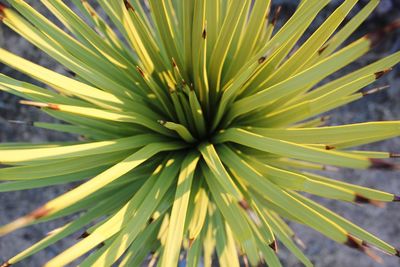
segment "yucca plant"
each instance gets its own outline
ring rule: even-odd
[[[266,0],[148,0],[143,6],[140,0],[96,0],[108,17],[100,16],[87,0],[72,0],[75,10],[60,0],[40,0],[67,29],[63,30],[22,0],[8,0],[9,6],[1,5],[1,20],[8,26],[63,65],[73,77],[58,74],[0,48],[1,62],[41,82],[46,88],[0,75],[0,89],[24,98],[23,104],[41,108],[44,112],[66,123],[34,122],[35,127],[82,135],[84,141],[37,144],[1,144],[0,162],[8,167],[0,169],[0,191],[5,192],[82,181],[81,185],[50,201],[34,211],[0,228],[0,236],[21,228],[72,214],[79,214],[73,221],[51,232],[43,239],[1,265],[10,266],[76,232],[84,232],[76,244],[49,261],[46,266],[62,267],[85,255],[79,266],[139,266],[151,256],[151,261],[165,267],[177,266],[180,256],[186,256],[187,266],[210,266],[215,250],[220,266],[239,266],[242,261],[253,266],[264,262],[270,266],[281,266],[277,254],[277,240],[281,241],[306,267],[312,264],[298,247],[299,242],[285,219],[306,225],[335,241],[359,250],[375,258],[373,248],[399,257],[399,250],[306,197],[301,192],[342,201],[379,205],[400,200],[396,195],[331,179],[314,171],[330,170],[332,166],[359,169],[396,169],[397,165],[385,159],[397,156],[393,153],[359,150],[355,147],[400,135],[400,121],[372,122],[339,126],[324,126],[324,119],[317,116],[380,89],[364,92],[359,91],[374,82],[400,61],[400,51],[342,77],[320,84],[329,76],[363,56],[385,35],[399,26],[397,22],[344,46],[345,42],[378,5],[379,0],[371,0],[342,27],[346,17],[358,1],[346,0],[303,42],[299,41],[318,14],[330,0],[303,0],[291,18],[280,29],[275,29],[278,11],[270,15],[271,3]]]

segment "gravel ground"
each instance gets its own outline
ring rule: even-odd
[[[400,66],[381,80],[380,84],[391,85],[390,90],[367,97],[357,102],[332,112],[331,124],[339,124],[378,120],[400,120]],[[71,140],[74,136],[37,129],[29,126],[10,124],[8,120],[39,121],[53,121],[35,109],[24,107],[18,104],[18,98],[4,93],[0,93],[0,142],[6,142],[25,141],[32,142]],[[398,258],[382,255],[384,261],[383,265],[376,263],[366,256],[348,248],[336,244],[311,230],[301,226],[292,224],[295,230],[307,246],[305,252],[318,267],[340,266],[344,267],[359,266],[371,267],[376,266],[384,266],[391,267],[400,266],[400,262]],[[368,206],[360,206],[318,199],[323,204],[394,245],[400,248],[400,206],[395,204],[389,204],[384,209]],[[69,189],[70,185],[10,193],[0,194],[0,226],[32,210],[41,204],[59,195]],[[43,237],[47,232],[66,222],[72,218],[68,218],[23,229],[0,239],[0,262],[9,258],[24,248]],[[369,171],[359,172],[348,170],[342,170],[334,173],[333,178],[344,179],[353,183],[393,192],[400,193],[400,182],[398,178],[398,173],[377,171]],[[61,73],[66,71],[52,60],[2,25],[0,27],[3,38],[0,37],[0,45],[5,48]],[[373,30],[386,23],[400,17],[400,0],[383,0],[376,12],[360,30],[356,35],[360,36],[369,30]],[[398,31],[367,56],[351,67],[360,66],[400,49],[400,35]],[[36,255],[16,266],[40,266],[49,259],[73,243],[79,234],[79,233]],[[370,145],[365,149],[374,149],[384,151],[400,151],[400,138]],[[279,253],[283,261],[283,265],[288,267],[301,266],[283,247]],[[283,21],[293,10],[295,1],[281,0],[276,0],[275,3],[284,5]],[[0,65],[0,72],[14,77],[30,81],[29,79],[5,66]],[[320,23],[325,17],[326,12],[317,20],[316,24]],[[36,1],[29,1],[45,12]],[[332,10],[337,4],[333,3],[328,9]]]

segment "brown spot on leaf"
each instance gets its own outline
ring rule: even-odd
[[[347,240],[345,244],[346,245],[350,247],[351,248],[356,249],[362,251],[363,251],[362,245],[358,243],[356,239],[350,235],[348,235]]]
[[[244,209],[247,210],[251,209],[250,208],[250,207],[248,203],[245,199],[242,199],[242,200],[237,203]]]
[[[56,104],[49,103],[48,105],[48,109],[49,108],[53,110],[60,110],[59,106]]]
[[[357,203],[364,204],[368,204],[370,203],[370,199],[367,198],[358,194],[356,194],[354,201]]]
[[[83,239],[89,236],[90,234],[86,231],[82,233],[78,238],[79,239]]]
[[[35,210],[26,216],[32,219],[37,220],[47,215],[50,211],[51,210],[45,207],[40,207],[42,208],[39,208]]]
[[[146,77],[145,76],[143,69],[141,69],[138,65],[136,68],[138,72],[139,72],[142,77]]]
[[[320,55],[327,49],[328,45],[325,45],[318,50],[318,54]]]
[[[125,8],[128,10],[130,10],[134,12],[135,10],[133,6],[132,6],[128,0],[124,0]]]

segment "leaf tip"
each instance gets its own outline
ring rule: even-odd
[[[394,195],[393,200],[393,202],[400,202],[400,196],[398,195]]]
[[[163,120],[158,120],[157,122],[162,125],[164,126],[167,122]]]
[[[349,234],[346,242],[345,245],[349,246],[349,247],[360,251],[364,253],[376,262],[381,263],[383,262],[381,258],[369,249],[368,246],[364,246],[365,242],[359,242],[357,239],[350,235]]]
[[[295,234],[292,238],[296,244],[302,248],[304,251],[307,247],[303,241],[298,237],[297,237]]]
[[[273,242],[269,244],[269,246],[276,254],[278,251],[278,246],[276,240],[273,241]]]
[[[371,42],[370,46],[373,47],[379,43],[385,38],[387,34],[389,34],[396,30],[400,28],[400,19],[398,19],[393,22],[380,29],[370,33],[366,34],[365,37],[366,38]]]
[[[8,123],[13,124],[21,125],[30,126],[34,126],[34,122],[32,121],[28,121],[12,120],[7,120]]]
[[[12,265],[7,261],[3,263],[0,267],[9,267]]]
[[[400,169],[400,166],[396,164],[379,159],[370,159],[371,165],[370,164],[370,169],[387,170],[396,170]]]
[[[60,109],[59,105],[50,103],[46,103],[30,101],[26,100],[20,100],[19,103],[23,105],[27,105],[32,106],[39,108],[47,108],[55,110],[60,110]]]
[[[272,25],[276,25],[277,22],[279,18],[280,14],[282,10],[282,6],[278,6],[275,11],[273,17],[272,21],[271,22]]]
[[[383,208],[385,206],[383,202],[370,199],[361,195],[357,194],[356,195],[354,199],[354,202],[361,204],[369,204],[373,205],[377,207]]]
[[[367,96],[381,91],[390,87],[391,86],[381,86],[383,87],[379,87],[366,91],[367,92],[362,92],[363,97],[364,96]]]
[[[386,69],[382,71],[376,72],[375,75],[376,80],[380,79],[382,77],[386,74],[390,72],[391,70],[392,72],[392,68],[387,68],[389,69]]]

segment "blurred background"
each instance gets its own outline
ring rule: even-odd
[[[390,89],[366,97],[359,101],[328,113],[331,117],[329,124],[333,125],[378,120],[400,120],[400,66],[397,67],[373,86],[390,85]],[[26,124],[16,124],[9,120],[26,121],[52,121],[52,119],[33,108],[20,105],[17,97],[0,92],[0,142],[37,142],[72,140],[79,137],[34,128]],[[319,234],[300,225],[291,224],[306,245],[305,252],[317,267],[332,267],[336,266],[347,267],[360,266],[367,267],[382,266],[393,267],[400,266],[400,258],[381,255],[384,261],[383,265],[354,250],[338,245]],[[363,206],[314,198],[328,207],[397,247],[400,247],[400,204],[390,203],[384,208],[363,205]],[[0,226],[34,209],[49,200],[70,189],[74,184],[47,188],[0,194]],[[46,233],[72,219],[72,217],[23,229],[0,239],[0,263],[42,238]],[[334,178],[394,193],[400,194],[400,174],[394,172],[341,170],[330,175]],[[14,33],[5,26],[0,23],[0,46],[46,67],[61,73],[67,73],[64,68]],[[376,30],[396,19],[400,19],[400,0],[382,0],[378,8],[353,37],[358,38],[368,32]],[[341,76],[355,68],[363,66],[396,51],[400,50],[400,31],[398,30],[384,40],[369,54],[339,73],[334,74],[330,79]],[[66,248],[73,244],[81,233],[77,233],[15,266],[40,266]],[[298,2],[294,0],[273,0],[273,11],[278,4],[283,6],[279,24],[285,22],[294,11]],[[362,147],[365,149],[396,152],[400,152],[400,138],[399,138]],[[279,254],[285,267],[303,266],[281,246]],[[311,28],[318,26],[334,9],[342,1],[332,0],[331,4],[322,12]],[[29,78],[5,66],[0,64],[0,72],[18,79],[33,82]],[[47,16],[54,19],[48,11],[41,5],[39,0],[27,1]],[[368,2],[361,0],[354,11],[358,10]]]

